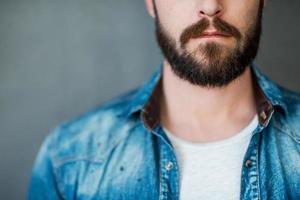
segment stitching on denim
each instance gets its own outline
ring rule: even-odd
[[[53,163],[55,163],[54,166],[56,167],[60,167],[66,164],[68,164],[79,161],[90,162],[96,163],[98,164],[102,164],[104,159],[96,159],[92,157],[88,156],[84,157],[86,156],[81,157],[71,156],[72,157],[63,158],[65,159],[58,160]]]
[[[180,191],[179,185],[180,181],[180,176],[177,174],[180,174],[179,168],[177,164],[178,164],[177,161],[177,159],[175,163],[174,161],[174,165],[175,167],[174,168],[175,172],[178,172],[176,173],[177,179],[175,182],[176,189],[177,191],[177,196],[179,200],[180,195],[179,197]]]
[[[162,172],[161,181],[162,185],[161,190],[162,191],[161,195],[161,199],[166,199],[166,194],[168,197],[168,191],[169,193],[168,189],[166,192],[166,181],[165,181],[167,177],[165,176],[168,176],[166,172],[165,166],[167,159],[166,160],[167,155],[165,153],[165,149],[161,149],[160,152],[161,153],[163,157],[160,159],[163,165],[162,165],[160,169],[163,169],[161,170]],[[161,145],[160,146],[162,148],[166,148]],[[160,142],[162,142],[161,139]]]
[[[258,196],[258,200],[262,199],[261,198],[260,187],[260,177],[259,162],[259,157],[258,159],[259,152],[259,148],[261,141],[261,134],[259,134],[258,136],[257,134],[258,140],[259,143],[257,145],[256,150],[257,148],[256,158],[257,162],[256,160],[257,174],[257,180],[258,178],[257,182]]]
[[[162,200],[163,199],[162,184],[162,180],[163,182],[162,178],[162,174],[161,170],[162,172],[161,168],[162,166],[161,165],[161,161],[159,161],[160,165],[159,166],[159,178],[160,176],[159,180],[160,178],[159,187],[159,191],[160,189],[159,194],[159,199]]]
[[[65,164],[72,163],[70,162],[82,161],[91,162],[99,164],[102,164],[107,156],[113,149],[117,147],[120,142],[124,140],[127,136],[126,134],[124,137],[122,137],[116,142],[112,146],[101,158],[97,159],[93,157],[89,156],[84,156],[78,157],[74,156],[64,157],[66,158],[56,160],[54,163],[56,167],[59,167]]]

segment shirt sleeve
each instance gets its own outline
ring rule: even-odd
[[[59,188],[59,181],[55,173],[55,169],[53,164],[53,160],[51,157],[51,147],[50,149],[51,138],[52,137],[48,136],[42,145],[40,149],[34,164],[30,180],[28,191],[28,200],[59,200],[64,199]]]

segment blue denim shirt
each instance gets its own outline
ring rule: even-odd
[[[159,124],[158,104],[161,81],[162,64],[145,85],[116,98],[106,103],[99,108],[83,115],[58,127],[47,137],[40,150],[34,166],[30,183],[28,197],[30,199],[75,199],[136,200],[152,200],[156,199],[165,200],[179,200],[180,184],[180,173],[174,150],[169,140]],[[282,200],[300,200],[300,96],[273,83],[253,65],[251,65],[258,108],[259,124],[252,134],[251,140],[246,152],[242,169],[240,196],[242,200],[257,200],[261,199]]]

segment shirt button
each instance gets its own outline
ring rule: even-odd
[[[245,163],[245,165],[248,169],[249,168],[252,166],[252,161],[251,160],[247,160]]]
[[[173,163],[169,161],[166,165],[166,167],[165,165],[166,170],[170,171],[173,167]]]

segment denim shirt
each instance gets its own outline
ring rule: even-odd
[[[143,86],[107,102],[98,108],[59,126],[48,136],[41,147],[33,168],[28,194],[28,199],[78,199],[133,200],[175,200],[179,199],[180,185],[180,172],[173,147],[159,123],[159,102],[162,71],[163,66],[160,65],[150,79]],[[253,63],[251,69],[254,80],[254,85],[257,103],[257,110],[259,118],[259,124],[254,131],[245,155],[241,172],[240,200],[258,200],[262,199],[279,200],[300,200],[300,96],[279,86],[272,82],[259,71]],[[216,187],[222,187],[222,183]]]

